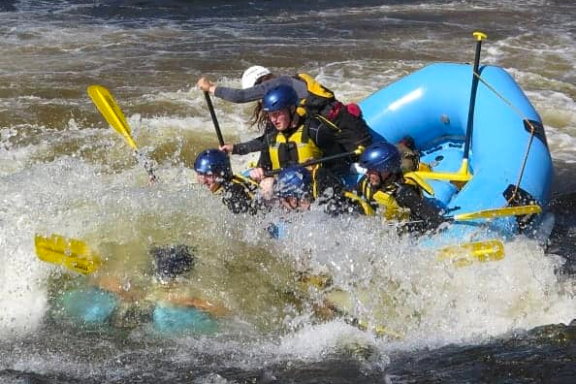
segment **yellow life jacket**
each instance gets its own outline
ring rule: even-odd
[[[385,219],[390,220],[408,220],[410,216],[410,210],[400,206],[394,197],[395,192],[399,188],[400,184],[396,183],[392,183],[385,187],[384,190],[378,190],[373,192],[366,177],[362,182],[361,189],[364,196],[367,201],[375,201],[383,210],[382,214]],[[403,175],[406,183],[417,187],[419,191],[425,190],[427,192],[432,195],[434,194],[432,187],[421,178],[412,172],[410,172]]]
[[[400,206],[394,197],[391,193],[387,193],[379,190],[373,194],[373,199],[382,209],[382,216],[387,220],[408,220],[410,215],[410,210],[406,208]]]
[[[367,202],[372,201],[376,202],[382,209],[382,216],[388,220],[394,219],[401,220],[409,219],[409,210],[406,209],[399,206],[393,195],[400,185],[396,183],[392,183],[386,186],[384,190],[379,190],[373,191],[367,178],[362,179],[361,187],[362,193]]]
[[[327,109],[331,109],[331,104],[336,102],[335,94],[329,89],[321,84],[308,74],[300,73],[295,76],[296,78],[305,82],[307,86],[308,96],[300,101],[300,105],[297,109],[297,113],[301,116],[305,116],[307,112],[312,115],[318,114],[323,115],[327,113]]]
[[[232,180],[230,181],[234,184],[238,184],[244,187],[247,194],[250,198],[251,199],[253,198],[256,191],[259,187],[258,183],[252,179],[248,177],[246,177],[240,174],[234,174]]]
[[[365,215],[370,216],[376,215],[375,214],[374,210],[372,207],[368,202],[367,200],[361,197],[354,193],[347,191],[344,194],[345,197],[354,202],[360,205]]]
[[[244,176],[240,174],[234,174],[230,182],[233,184],[238,184],[242,186],[251,200],[254,196],[254,194],[259,187],[258,183],[250,178]],[[221,183],[218,188],[214,192],[214,194],[219,194],[223,193],[224,189],[224,185]]]
[[[278,132],[270,142],[269,153],[273,169],[279,169],[284,167],[290,163],[302,163],[308,160],[313,159],[321,158],[323,153],[308,135],[308,130],[306,125],[302,124],[299,128],[287,137],[284,133]]]

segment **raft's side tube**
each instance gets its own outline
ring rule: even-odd
[[[452,200],[445,202],[448,207],[456,209],[452,213],[482,210],[507,205],[503,193],[508,186],[516,184],[525,156],[530,136],[523,119],[532,121],[538,132],[531,145],[520,187],[534,197],[543,206],[548,202],[553,172],[552,163],[540,117],[518,85],[506,71],[497,66],[485,66],[480,68],[481,78],[493,88],[496,93],[480,80],[477,92],[470,157],[470,166],[474,176]],[[444,141],[464,140],[468,114],[472,76],[472,67],[465,64],[440,63],[427,66],[395,82],[373,94],[360,103],[366,121],[372,129],[375,141],[384,138],[389,141],[396,142],[406,135],[411,135],[415,140],[417,147],[424,150],[433,148]],[[444,163],[434,171],[455,172],[460,168],[462,157],[452,156],[453,161]],[[504,227],[513,226],[513,220],[499,220]]]

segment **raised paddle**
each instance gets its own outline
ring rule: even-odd
[[[472,33],[477,42],[476,43],[475,58],[473,67],[472,78],[471,92],[465,136],[462,163],[459,170],[455,173],[447,172],[432,172],[420,171],[414,172],[419,176],[426,179],[447,180],[464,183],[468,181],[472,178],[469,165],[469,154],[472,138],[475,103],[480,74],[478,73],[479,66],[482,40],[486,39],[487,35],[478,31]]]
[[[85,243],[76,239],[67,238],[57,235],[52,235],[48,237],[39,235],[35,235],[35,248],[37,256],[40,260],[51,263],[61,265],[73,271],[83,274],[91,274],[100,267],[102,260],[97,254],[93,253]]]
[[[217,136],[220,146],[224,146],[225,144],[220,128],[215,112],[209,93],[210,92],[204,92],[204,94],[207,104],[213,123]]]
[[[476,45],[475,58],[473,67],[471,91],[467,122],[466,132],[464,145],[462,165],[458,173],[461,175],[467,175],[471,178],[468,162],[469,157],[469,153],[472,137],[475,103],[479,79],[479,67],[481,48],[482,40],[487,38],[487,35],[481,32],[477,31],[472,33],[477,42]]]
[[[121,110],[109,90],[100,85],[90,85],[87,91],[90,97],[107,122],[119,133],[122,135],[128,144],[133,150],[138,162],[142,164],[148,173],[151,183],[157,182],[157,178],[154,173],[151,164],[139,151],[132,137],[130,128]]]

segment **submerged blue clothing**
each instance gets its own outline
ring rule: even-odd
[[[114,293],[95,287],[89,287],[69,291],[63,294],[61,301],[62,308],[66,316],[72,320],[87,325],[108,325],[121,302]],[[218,322],[209,314],[194,307],[173,305],[159,302],[154,304],[152,315],[152,324],[155,331],[164,335],[189,334],[208,334],[216,332],[218,328]]]

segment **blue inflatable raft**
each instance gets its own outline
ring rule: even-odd
[[[471,64],[437,63],[425,67],[395,82],[371,95],[359,104],[372,131],[374,141],[384,139],[395,144],[406,136],[411,136],[421,154],[421,161],[429,166],[432,171],[419,173],[433,188],[435,194],[431,197],[451,215],[507,207],[516,201],[517,205],[532,203],[545,207],[548,202],[553,174],[553,168],[544,130],[540,117],[516,82],[504,69],[494,66],[479,67],[480,79],[475,97],[472,131],[467,164],[463,160],[466,133],[472,93],[473,70]],[[506,216],[495,219],[482,219],[457,221],[433,241],[449,244],[493,238],[506,239],[516,234],[524,227],[518,216]],[[531,221],[533,227],[541,215]],[[468,172],[468,177],[461,176]]]

